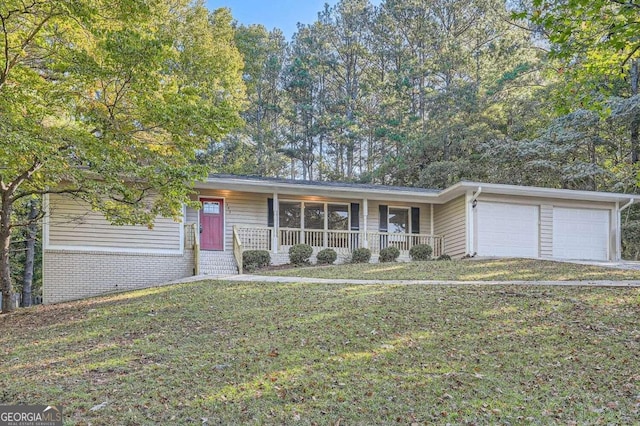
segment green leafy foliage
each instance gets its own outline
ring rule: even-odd
[[[23,222],[14,215],[14,203],[22,199],[50,192],[63,192],[84,200],[114,223],[146,224],[150,226],[158,215],[177,218],[182,216],[183,203],[188,203],[192,181],[206,177],[208,170],[194,162],[197,153],[241,123],[238,112],[243,106],[244,88],[241,78],[242,58],[235,46],[230,11],[223,9],[210,13],[200,5],[184,0],[170,3],[127,0],[118,1],[93,0],[42,2],[6,0],[0,7],[0,133],[3,154],[0,158],[0,190],[3,202],[0,214],[0,246],[8,247],[12,227]],[[5,248],[0,254],[1,288],[6,297],[13,291]],[[5,305],[3,312],[13,308]]]
[[[371,257],[371,250],[367,248],[358,248],[352,251],[351,262],[354,263],[367,263],[370,261]]]
[[[271,263],[271,259],[269,251],[265,250],[248,250],[242,252],[243,258],[243,269],[249,272],[253,272],[262,268],[268,267]]]
[[[300,266],[309,264],[309,259],[313,253],[313,249],[310,245],[304,244],[299,244],[292,246],[289,250],[289,257],[291,264],[296,266]]]
[[[640,221],[636,220],[622,225],[622,233],[623,237],[622,242],[622,247],[625,258],[632,259],[636,259],[640,258]]]
[[[411,259],[415,261],[425,261],[430,260],[433,250],[431,246],[427,244],[417,244],[410,248],[409,254]]]
[[[316,256],[317,262],[319,264],[326,265],[333,264],[337,259],[337,255],[336,251],[330,248],[326,248],[318,252]]]
[[[452,260],[451,256],[450,256],[446,254],[442,254],[435,260],[440,261],[450,261]]]
[[[400,250],[396,247],[394,246],[390,246],[381,250],[379,256],[379,261],[382,263],[391,262],[395,262],[398,258],[400,254]]]

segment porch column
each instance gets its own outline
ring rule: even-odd
[[[305,215],[305,202],[301,202],[301,218],[300,216],[301,223],[299,240],[299,244],[305,244],[305,225],[304,221]]]
[[[434,219],[434,205],[432,204],[430,204],[430,233],[432,237],[433,237],[435,233],[434,228],[435,230]]]
[[[279,208],[278,193],[274,192],[273,196],[274,226],[272,236],[272,251],[275,255],[278,253],[279,235]]]
[[[435,241],[436,243],[435,237],[434,212],[434,203],[430,204],[430,235],[429,240],[430,244],[434,250],[435,253]],[[441,247],[438,253],[443,254],[443,251]]]
[[[369,244],[368,243],[368,199],[364,197],[363,202],[363,232],[364,230],[363,239],[363,246],[364,248],[368,248]]]

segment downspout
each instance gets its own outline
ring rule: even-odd
[[[630,201],[619,209],[620,214],[623,210],[624,210],[629,207],[637,201],[635,198],[630,198]]]
[[[478,189],[475,194],[474,193],[470,201],[472,204],[472,207],[475,208],[475,204],[474,206],[473,203],[477,201],[478,196],[482,193],[482,187],[478,187]]]
[[[475,256],[476,252],[475,243],[475,217],[474,210],[477,204],[477,199],[482,191],[482,187],[478,187],[477,191],[471,195],[467,207],[468,214],[467,215],[467,220],[468,224],[467,228],[469,233],[468,244],[468,249],[467,251],[470,256]]]
[[[621,245],[622,235],[621,233],[622,211],[626,209],[632,205],[637,201],[635,198],[631,197],[628,203],[619,208],[618,207],[617,222],[617,227],[616,231],[617,235],[616,248],[616,261],[620,261],[622,258],[622,249]]]

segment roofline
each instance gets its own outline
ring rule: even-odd
[[[470,190],[474,191],[480,188],[484,194],[493,194],[550,198],[555,198],[573,200],[581,200],[607,202],[627,202],[632,199],[640,198],[640,196],[632,194],[577,190],[549,188],[532,186],[526,186],[502,184],[495,184],[478,182],[462,181],[440,192],[439,196],[448,199],[454,198]]]
[[[226,186],[233,186],[233,189],[262,193],[280,193],[294,195],[317,196],[343,198],[353,198],[357,194],[358,198],[381,199],[393,201],[405,201],[409,199],[414,200],[421,197],[420,202],[436,203],[439,192],[428,192],[423,188],[407,188],[391,187],[387,188],[340,186],[328,186],[307,181],[298,183],[293,181],[268,181],[259,179],[210,176],[205,182],[197,182],[194,187],[203,189],[210,188],[215,184],[222,184]],[[217,188],[221,190],[230,188]]]
[[[591,201],[598,202],[627,202],[640,199],[640,195],[592,191],[546,188],[542,187],[484,183],[480,182],[462,181],[438,192],[427,192],[423,188],[399,187],[365,187],[333,185],[329,186],[308,181],[303,182],[289,181],[270,181],[251,177],[209,176],[205,182],[196,182],[195,187],[202,189],[229,189],[244,191],[270,194],[277,193],[289,195],[332,197],[339,198],[359,198],[378,199],[392,201],[412,201],[437,204],[442,204],[470,192],[476,192],[481,188],[482,194],[492,194]]]

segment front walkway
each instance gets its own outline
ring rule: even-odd
[[[572,263],[586,265],[590,265],[617,269],[634,270],[640,270],[640,261],[615,261],[617,262],[609,261],[581,261],[577,260],[573,261],[569,260],[568,263]]]

